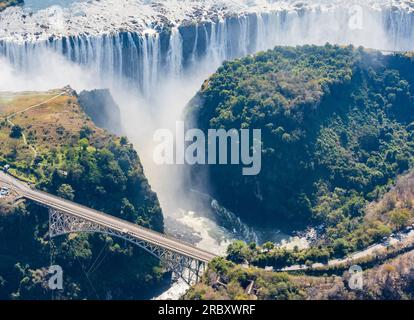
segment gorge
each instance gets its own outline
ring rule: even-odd
[[[0,14],[0,90],[51,89],[69,84],[78,91],[100,88],[109,88],[121,111],[122,129],[137,149],[150,183],[158,195],[166,220],[166,230],[173,232],[177,220],[185,226],[196,228],[199,245],[223,251],[229,239],[257,240],[258,235],[240,220],[237,212],[232,213],[204,194],[209,189],[199,185],[190,185],[182,168],[156,166],[152,160],[154,130],[161,128],[175,128],[175,122],[181,119],[185,106],[196,93],[202,84],[223,62],[272,48],[277,45],[332,44],[361,46],[385,51],[408,51],[414,49],[414,7],[412,1],[360,1],[353,6],[347,1],[281,1],[263,0],[249,1],[211,0],[124,1],[122,6],[114,6],[115,0],[98,1],[75,1],[65,5],[31,9],[30,6],[9,8]],[[270,237],[260,235],[261,240],[277,240],[281,234]],[[203,210],[210,213],[199,216]],[[191,228],[188,237],[193,238]],[[217,238],[224,243],[217,244]]]

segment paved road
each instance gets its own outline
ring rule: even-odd
[[[317,263],[310,265],[312,266],[300,265],[293,265],[282,269],[279,271],[298,271],[310,269],[314,269],[335,266],[349,263],[360,259],[366,257],[370,256],[377,252],[385,251],[389,245],[403,244],[407,245],[414,241],[414,230],[403,230],[393,235],[388,238],[383,243],[379,243],[372,245],[365,249],[358,252],[353,253],[347,257],[342,259],[336,259],[330,260],[327,264]]]
[[[216,255],[207,251],[198,248],[194,246],[167,236],[157,232],[138,226],[134,224],[112,216],[80,205],[32,188],[7,174],[0,172],[0,184],[9,186],[9,188],[17,193],[21,197],[60,211],[73,216],[78,217],[121,232],[127,231],[129,235],[148,242],[152,244],[194,259],[204,262],[208,262],[213,259]]]

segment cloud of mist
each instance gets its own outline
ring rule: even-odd
[[[12,65],[4,58],[0,57],[0,91],[43,91],[63,87],[70,84],[74,90],[93,89],[106,85],[94,71],[70,62],[62,56],[50,50],[40,50],[35,56],[30,58],[30,66],[23,69],[19,69]]]
[[[35,55],[30,58],[30,65],[25,68],[17,68],[9,63],[6,59],[0,57],[0,91],[45,91],[62,87],[69,85],[78,92],[100,88],[108,88],[121,110],[121,119],[124,131],[137,150],[144,167],[145,173],[154,189],[157,193],[165,213],[175,210],[182,202],[188,199],[181,191],[181,187],[185,184],[182,180],[182,167],[165,165],[161,166],[155,164],[152,157],[154,146],[153,135],[156,130],[163,128],[169,129],[175,132],[175,122],[181,119],[184,107],[197,91],[206,76],[214,71],[213,63],[200,63],[198,68],[179,78],[167,77],[156,90],[157,94],[147,98],[143,97],[138,90],[125,85],[124,79],[105,78],[94,69],[68,61],[66,58],[50,50],[45,49],[37,51]]]
[[[92,61],[89,66],[81,65],[69,61],[65,57],[47,49],[26,52],[22,49],[24,62],[22,69],[17,69],[4,59],[0,57],[0,91],[41,91],[58,88],[69,85],[77,91],[108,88],[121,110],[121,118],[124,131],[137,150],[152,188],[157,192],[164,214],[167,216],[178,208],[189,204],[193,199],[183,191],[185,186],[188,186],[183,166],[156,165],[152,158],[154,146],[153,135],[157,129],[169,129],[174,133],[176,121],[181,120],[185,106],[199,89],[203,81],[214,72],[224,58],[220,47],[237,42],[244,51],[238,54],[247,54],[247,49],[251,44],[250,33],[246,31],[238,39],[232,39],[232,34],[223,34],[222,43],[218,37],[211,44],[206,58],[198,57],[192,67],[179,75],[170,75],[158,70],[162,80],[152,92],[156,92],[151,97],[145,97],[125,79],[120,79],[113,75],[106,75],[96,68],[103,61]],[[328,42],[342,44],[351,44],[381,49],[389,49],[414,48],[414,43],[406,40],[412,33],[396,30],[385,30],[381,14],[374,10],[363,10],[362,24],[349,25],[349,12],[341,9],[324,12],[315,10],[303,13],[289,12],[283,18],[275,15],[262,21],[261,29],[257,33],[257,50],[269,49],[277,45],[324,44]],[[247,29],[248,25],[247,20],[240,19],[240,23]],[[405,22],[391,26],[406,26]],[[396,37],[391,40],[389,38],[390,34]],[[208,190],[208,185],[203,186]]]
[[[166,78],[156,90],[157,94],[145,99],[137,92],[115,86],[112,90],[112,94],[121,108],[121,116],[124,129],[131,142],[135,145],[144,166],[145,173],[158,196],[166,214],[176,209],[189,200],[188,195],[184,194],[182,188],[186,185],[184,169],[183,165],[157,165],[153,159],[153,152],[156,144],[153,140],[153,135],[157,129],[167,129],[174,133],[176,129],[176,121],[182,120],[184,109],[186,105],[199,89],[204,79],[214,70],[213,66],[199,65],[200,69],[177,78]]]

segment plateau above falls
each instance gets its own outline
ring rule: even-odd
[[[274,0],[239,1],[221,0],[171,0],[167,1],[151,0],[126,0],[121,4],[116,0],[86,1],[79,0],[65,7],[53,6],[34,11],[24,7],[10,7],[0,14],[0,55],[15,67],[29,71],[44,61],[44,50],[51,50],[73,62],[93,69],[101,78],[122,79],[130,86],[137,88],[147,97],[157,90],[162,80],[181,78],[185,72],[200,71],[205,76],[211,73],[224,61],[281,45],[324,44],[328,42],[335,44],[363,46],[383,50],[414,50],[414,5],[411,1],[401,0],[388,1],[384,0],[361,1],[354,5],[342,0],[331,1],[317,0],[312,1]]]
[[[328,15],[339,11],[343,13],[356,5],[362,7],[365,11],[380,12],[386,12],[396,17],[402,13],[414,13],[414,3],[409,0],[368,0],[358,1],[334,0],[306,0],[302,1],[292,0],[216,0],[124,0],[121,5],[115,0],[88,1],[82,0],[74,1],[65,7],[57,5],[50,6],[42,10],[33,11],[30,7],[10,7],[2,15],[0,22],[0,39],[5,39],[22,42],[26,41],[45,40],[50,38],[81,35],[97,35],[125,32],[134,32],[143,34],[163,31],[172,27],[207,22],[217,22],[232,16],[241,16],[253,14],[284,12],[287,18],[295,16],[305,17],[311,13]]]

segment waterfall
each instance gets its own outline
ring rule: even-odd
[[[349,25],[349,12],[342,7],[326,9],[316,7],[300,10],[284,10],[246,14],[217,19],[210,22],[201,22],[188,26],[176,26],[167,31],[162,32],[151,29],[141,32],[124,31],[117,33],[91,36],[84,34],[60,37],[51,37],[47,40],[19,43],[9,40],[0,40],[0,54],[16,68],[23,70],[35,69],[44,55],[45,51],[52,51],[77,64],[88,67],[101,77],[113,81],[123,80],[126,85],[139,90],[145,97],[151,96],[164,81],[179,78],[203,68],[206,77],[225,60],[243,56],[279,45],[325,44],[327,42],[346,45],[351,44],[386,50],[414,50],[414,14],[399,10],[386,9],[380,10],[364,8],[362,29],[353,30]]]
[[[174,27],[171,32],[170,41],[169,47],[167,55],[167,66],[168,74],[172,77],[177,78],[181,77],[182,73],[183,59],[183,41],[178,27]]]
[[[120,100],[123,125],[137,148],[151,184],[157,192],[165,214],[172,211],[169,207],[183,202],[176,194],[182,193],[180,188],[180,174],[169,168],[154,167],[151,155],[153,129],[175,127],[175,120],[179,118],[183,107],[199,88],[201,83],[225,60],[229,60],[272,48],[277,45],[297,45],[310,44],[323,45],[327,42],[334,44],[362,46],[370,48],[388,50],[414,50],[414,14],[404,10],[363,8],[361,25],[350,25],[350,13],[347,8],[339,6],[318,7],[311,6],[270,11],[246,12],[239,15],[231,14],[200,18],[182,23],[168,21],[161,27],[155,23],[142,26],[139,17],[127,17],[137,22],[132,26],[125,21],[126,26],[118,29],[105,20],[94,20],[102,34],[89,32],[90,28],[81,29],[83,25],[75,25],[76,33],[43,36],[38,40],[20,41],[24,36],[15,35],[13,31],[5,35],[6,30],[0,29],[0,63],[6,60],[6,67],[20,72],[32,84],[35,74],[42,74],[41,79],[49,79],[48,85],[56,86],[70,84],[74,86],[82,78],[82,85],[91,83],[83,76],[91,76],[93,85],[107,85],[116,99]],[[232,213],[219,205],[215,200],[210,205],[215,213],[215,217],[233,233],[249,241],[257,241],[258,231],[254,232]],[[54,80],[57,72],[63,72],[58,84]],[[70,77],[73,65],[78,68],[76,76]],[[35,33],[28,39],[36,39]],[[0,74],[8,72],[1,70]]]
[[[142,66],[142,87],[144,96],[149,96],[153,91],[158,81],[159,65],[160,54],[159,47],[159,36],[156,32],[152,34],[146,34],[141,40],[142,49],[143,53]],[[135,47],[132,53],[134,53],[138,50]]]
[[[191,58],[191,63],[194,64],[197,60],[197,49],[199,34],[199,26],[200,25],[196,24],[195,29],[195,37],[192,51]]]
[[[249,32],[249,17],[247,16],[242,16],[238,19],[240,32],[238,46],[238,53],[242,56],[246,56],[249,52],[250,37]]]
[[[267,49],[266,42],[269,38],[270,39],[269,35],[266,33],[267,29],[261,13],[257,13],[257,19],[256,38],[256,51],[261,51]]]
[[[258,237],[254,230],[244,223],[241,220],[237,215],[223,207],[219,204],[217,200],[213,199],[211,202],[211,207],[214,211],[216,215],[216,219],[220,220],[220,225],[232,231],[236,237],[244,240],[250,242],[258,243],[259,241]]]

